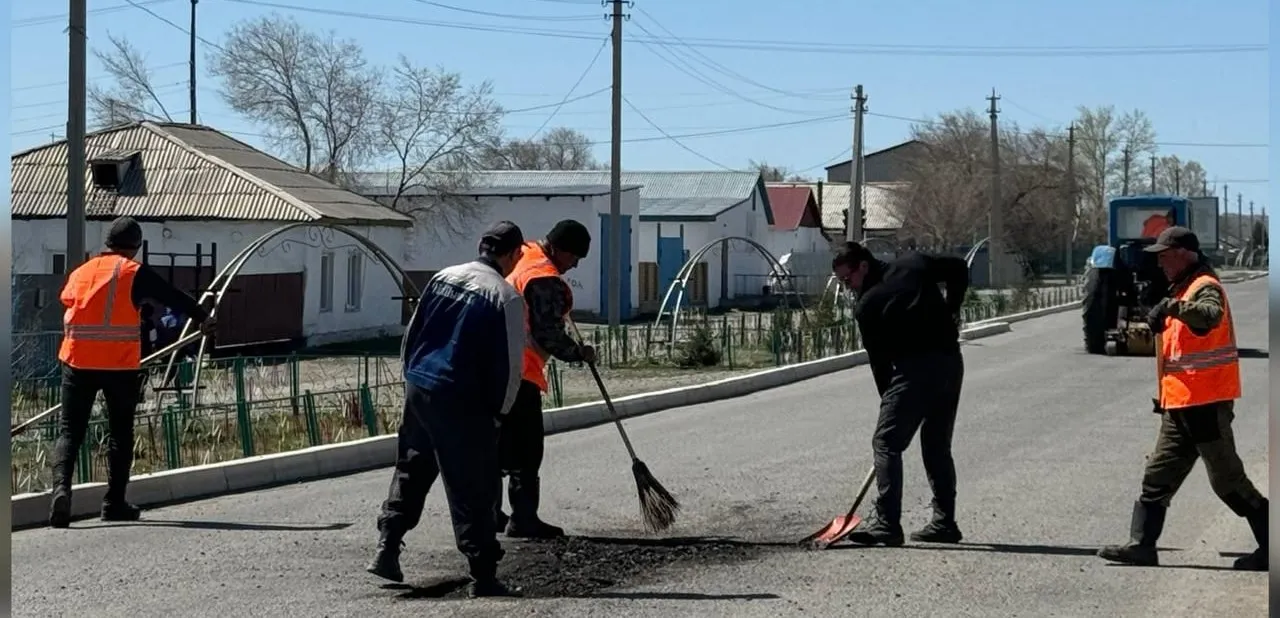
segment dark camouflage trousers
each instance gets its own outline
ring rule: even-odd
[[[1243,464],[1237,452],[1231,425],[1234,419],[1233,402],[1227,401],[1200,406],[1164,411],[1155,447],[1148,457],[1142,483],[1141,502],[1161,504],[1167,508],[1199,458],[1203,460],[1213,491],[1236,515],[1245,516],[1262,504],[1263,498],[1246,474]]]

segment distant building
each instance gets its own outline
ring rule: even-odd
[[[868,184],[910,181],[909,165],[912,158],[918,156],[926,144],[918,140],[910,140],[900,144],[869,153],[864,154],[864,182]],[[852,182],[852,160],[846,160],[826,167],[827,177],[825,181],[848,184]]]

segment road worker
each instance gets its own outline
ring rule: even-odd
[[[71,515],[71,489],[75,461],[84,440],[93,406],[99,390],[103,393],[108,420],[107,465],[108,486],[100,514],[105,521],[131,521],[139,519],[141,510],[125,501],[133,455],[135,415],[143,384],[140,306],[148,299],[191,315],[205,334],[212,334],[215,322],[195,299],[171,286],[155,271],[133,260],[144,239],[140,225],[133,218],[123,217],[112,222],[105,242],[106,250],[71,272],[59,296],[64,307],[64,331],[59,353],[62,370],[60,433],[55,445],[52,464],[53,480],[49,525],[60,529],[69,526]]]
[[[857,293],[855,316],[881,402],[873,442],[875,474],[878,490],[872,514],[846,538],[856,544],[897,546],[905,542],[901,524],[903,473],[902,455],[919,429],[921,455],[933,493],[933,518],[927,526],[911,534],[912,541],[957,543],[963,538],[956,522],[956,472],[952,454],[952,436],[961,394],[964,368],[959,342],[960,311],[969,283],[968,265],[962,258],[911,253],[887,263],[876,258],[860,243],[847,242],[831,261],[835,277]],[[946,285],[945,299],[938,285]]]
[[[428,492],[438,476],[444,484],[457,547],[469,562],[471,597],[513,595],[496,577],[497,566],[504,554],[498,541],[494,510],[500,487],[497,446],[499,425],[512,407],[521,375],[525,337],[523,299],[505,279],[520,258],[524,241],[520,228],[504,220],[481,236],[478,259],[441,270],[424,286],[401,345],[405,387],[404,411],[398,438],[398,455],[389,491],[376,523],[380,533],[376,555],[366,570],[389,581],[404,581],[399,558],[404,535],[418,525]]]
[[[569,286],[561,277],[589,254],[591,235],[584,225],[574,220],[559,221],[543,240],[526,244],[523,256],[508,279],[524,298],[527,312],[527,341],[524,356],[522,378],[513,408],[501,431],[500,450],[502,473],[508,480],[508,494],[512,512],[509,518],[501,511],[501,495],[495,503],[497,524],[512,538],[555,538],[565,535],[561,528],[545,523],[539,518],[540,486],[539,470],[544,456],[544,432],[542,414],[542,395],[549,390],[544,368],[550,356],[564,362],[595,362],[595,350],[589,346],[580,346],[566,331],[565,319],[573,309],[573,297]]]
[[[1237,453],[1231,425],[1234,418],[1234,401],[1242,395],[1239,360],[1231,312],[1222,283],[1201,252],[1197,237],[1188,228],[1175,226],[1164,229],[1146,251],[1156,254],[1161,270],[1171,283],[1170,294],[1151,309],[1148,318],[1152,331],[1158,335],[1156,357],[1158,392],[1153,408],[1162,418],[1154,450],[1147,459],[1139,497],[1133,508],[1129,541],[1126,545],[1101,547],[1097,555],[1110,561],[1145,566],[1158,565],[1157,544],[1170,502],[1198,460],[1202,457],[1213,490],[1229,509],[1247,521],[1260,547],[1254,552],[1235,561],[1236,570],[1268,570],[1268,501],[1252,484]]]

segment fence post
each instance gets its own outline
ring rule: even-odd
[[[377,417],[375,411],[371,392],[366,382],[361,384],[359,388],[360,401],[362,413],[369,437],[373,437],[378,435]]]
[[[300,394],[300,370],[299,359],[296,353],[292,353],[289,357],[288,362],[290,385],[290,403],[293,416],[298,417],[300,410],[299,398]]]
[[[321,444],[322,438],[316,411],[314,398],[312,393],[309,389],[305,391],[303,403],[307,433],[310,446],[317,446]]]
[[[247,458],[253,456],[255,451],[253,442],[254,438],[252,428],[251,414],[245,391],[245,364],[244,357],[236,357],[233,367],[234,383],[236,400],[237,420],[243,456]]]
[[[173,405],[168,405],[162,413],[162,433],[165,445],[165,451],[167,463],[170,470],[181,468],[181,438],[178,424],[177,413]]]

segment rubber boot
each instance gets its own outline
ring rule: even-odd
[[[402,533],[381,529],[375,556],[365,570],[370,573],[387,580],[398,583],[403,583],[404,577],[399,560],[401,551],[404,545]]]
[[[521,595],[509,588],[496,577],[497,564],[494,560],[468,559],[472,581],[467,589],[469,598],[490,597],[517,597]]]
[[[963,539],[963,535],[955,521],[954,514],[954,500],[942,501],[935,499],[933,507],[933,518],[930,523],[920,530],[911,533],[910,539],[915,542],[938,543],[958,543]]]
[[[122,445],[117,445],[115,449],[108,452],[108,490],[104,498],[100,515],[102,521],[130,522],[139,520],[142,510],[126,501],[126,493],[132,461],[132,446],[133,441],[131,435],[121,438]]]
[[[51,495],[50,513],[49,522],[50,527],[64,529],[70,526],[72,497],[70,488],[59,487],[54,489]]]
[[[1261,505],[1253,510],[1246,518],[1258,544],[1258,548],[1252,553],[1235,560],[1233,566],[1234,570],[1251,571],[1269,571],[1268,543],[1269,539],[1268,530],[1269,501],[1263,498]]]
[[[563,529],[546,523],[538,518],[538,510],[540,499],[540,478],[524,479],[513,476],[509,482],[509,498],[513,509],[505,531],[506,536],[513,538],[536,539],[553,539],[565,536]]]
[[[1097,551],[1098,556],[1109,561],[1139,566],[1158,566],[1158,554],[1156,546],[1164,525],[1167,508],[1159,504],[1139,502],[1134,504],[1131,522],[1130,542],[1121,546],[1106,546]]]
[[[500,482],[499,487],[497,504],[495,506],[495,517],[496,529],[500,532],[505,530],[509,522],[509,517],[503,512],[502,507],[501,484]]]
[[[904,544],[904,533],[900,524],[889,524],[877,514],[872,516],[858,524],[850,534],[846,537],[848,541],[860,545],[882,545],[890,547],[896,547]]]

